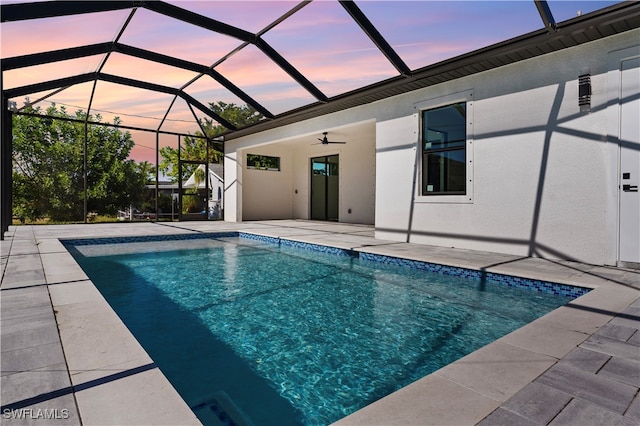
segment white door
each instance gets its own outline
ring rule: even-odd
[[[640,181],[640,57],[621,61],[620,75],[620,153],[619,200],[620,204],[619,217],[619,259],[621,264],[630,263],[640,266],[640,193],[638,189]]]

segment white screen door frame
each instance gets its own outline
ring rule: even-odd
[[[640,184],[640,127],[639,123],[640,111],[640,46],[617,52],[612,58],[617,64],[616,69],[612,69],[614,64],[610,68],[610,92],[614,97],[617,113],[611,118],[616,129],[619,154],[617,167],[618,219],[618,247],[617,264],[621,266],[640,268],[640,193],[638,189]]]

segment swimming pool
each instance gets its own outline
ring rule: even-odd
[[[66,242],[68,247],[100,291],[201,420],[206,423],[230,417],[237,424],[247,419],[256,424],[328,424],[438,369],[571,300],[567,297],[522,289],[507,289],[506,284],[532,287],[575,297],[587,290],[498,276],[479,275],[474,271],[448,269],[444,273],[483,278],[477,280],[427,272],[422,269],[443,270],[438,265],[374,256],[362,256],[343,250],[265,239],[261,242],[250,235],[201,235],[187,241],[176,236],[152,242],[153,238]],[[303,245],[304,251],[292,245]]]

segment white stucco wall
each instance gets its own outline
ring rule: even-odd
[[[243,184],[242,220],[292,219],[293,197],[293,156],[291,152],[277,146],[261,146],[242,151],[243,164],[246,164],[246,155],[250,154],[274,156],[280,158],[280,171],[248,169],[244,166],[242,170]]]
[[[295,126],[291,129],[281,129],[231,141],[226,145],[225,180],[236,184],[228,186],[228,191],[233,192],[234,206],[228,206],[225,212],[225,220],[229,221],[281,219],[310,219],[310,162],[313,157],[338,154],[340,160],[339,177],[339,221],[348,223],[373,224],[375,215],[375,122],[371,120],[367,122],[353,121],[353,115],[346,114],[348,126],[341,125],[338,121],[329,124],[324,120]],[[281,172],[246,169],[245,165],[247,153],[281,157]],[[320,145],[317,139],[326,130],[331,130],[329,136],[334,140],[346,141],[346,144]],[[309,128],[316,128],[311,133]]]
[[[311,158],[327,155],[339,155],[339,222],[366,224],[374,224],[375,212],[375,126],[373,122],[363,124],[359,124],[350,128],[347,137],[336,136],[337,139],[349,141],[343,145],[314,145],[309,143],[299,144],[295,150],[294,164],[295,169],[294,180],[294,218],[307,220],[310,216],[310,164]],[[334,134],[339,135],[346,133],[338,130]]]
[[[430,99],[469,89],[473,89],[473,135],[468,135],[473,141],[473,203],[434,203],[427,197],[414,197],[401,189],[412,188],[412,169],[415,164],[418,133],[418,119],[407,115],[377,123],[377,176],[376,237],[444,246],[576,260],[593,263],[616,264],[615,242],[617,234],[611,216],[618,213],[612,194],[617,192],[617,170],[613,166],[618,150],[616,143],[607,143],[607,69],[609,52],[638,43],[639,31],[614,37],[443,84],[386,101],[407,105],[417,103],[428,105]],[[591,113],[580,113],[577,100],[578,74],[591,73],[593,92]]]
[[[241,157],[236,150],[225,149],[224,162],[224,203],[225,207],[224,212],[224,220],[233,222],[242,221],[242,168]]]
[[[346,170],[344,166],[352,154],[348,151],[342,152],[340,221],[350,221],[344,212],[363,192],[358,187],[375,188],[375,194],[357,201],[357,206],[370,207],[371,218],[354,216],[356,224],[375,221],[376,238],[552,258],[574,259],[594,264],[615,264],[617,242],[616,205],[618,145],[607,141],[607,83],[608,59],[611,52],[639,44],[640,30],[635,30],[601,40],[333,114],[231,141],[227,145],[228,165],[236,166],[234,154],[249,146],[271,142],[301,141],[325,130],[347,128],[354,123],[376,123],[368,137],[375,139],[375,158],[361,163],[360,167],[374,171],[375,178],[367,180],[362,173],[347,178],[348,173],[358,165],[359,154],[354,153]],[[419,108],[428,108],[431,101],[463,91],[473,92],[471,149],[473,163],[470,199],[465,202],[420,197],[413,178],[420,182],[419,135]],[[281,186],[292,196],[291,217],[308,219],[308,161],[315,153],[306,141],[303,145],[291,145],[292,184]],[[237,207],[230,208],[231,198],[227,195],[226,220],[248,220],[242,209],[254,209],[242,199],[250,190],[243,186],[242,167],[232,167],[233,176],[224,176]],[[578,105],[578,75],[590,72],[593,92],[591,113],[580,113]],[[361,213],[357,207],[352,215]]]

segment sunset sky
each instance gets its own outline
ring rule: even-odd
[[[419,68],[544,27],[533,0],[519,1],[356,1],[356,3],[411,69]],[[397,72],[337,1],[314,1],[263,34],[263,39],[329,97],[395,76]],[[222,60],[242,44],[240,40],[212,32],[139,7],[119,41],[125,44],[209,66],[216,64],[216,70],[255,99],[275,115],[315,102],[315,98],[251,44]],[[6,58],[115,40],[131,9],[110,12],[16,22],[2,22],[0,30],[2,59]],[[101,114],[105,122],[118,115],[125,125],[157,129],[174,96],[98,81],[91,109],[92,114]],[[260,32],[299,3],[292,1],[169,1],[178,6],[254,33]],[[112,52],[101,72],[179,88],[195,77],[195,73]],[[3,84],[5,89],[96,71],[106,55],[89,57],[16,70],[3,71]],[[185,88],[185,92],[206,105],[210,102],[244,103],[210,77],[204,76]],[[65,89],[39,104],[45,110],[53,101],[73,112],[78,109],[87,110],[93,83],[85,83]],[[548,1],[556,22],[560,22],[617,3],[609,1]],[[198,129],[185,102],[178,98],[161,130],[193,133]],[[132,154],[135,159],[155,161],[155,134],[143,132],[132,132],[137,145]],[[176,145],[177,136],[162,136],[161,143]],[[49,93],[32,93],[29,97],[33,102]],[[25,99],[13,99],[21,107]],[[2,4],[17,3],[10,0],[2,0]]]

